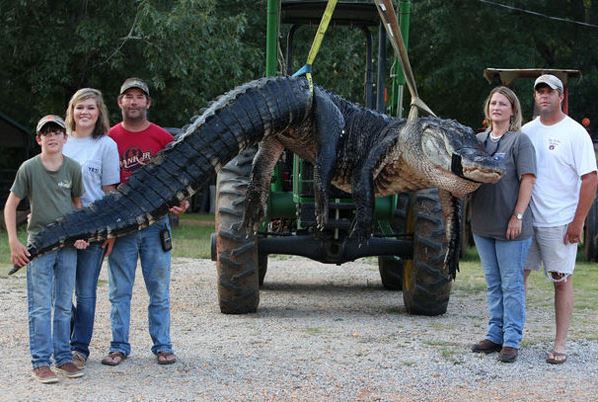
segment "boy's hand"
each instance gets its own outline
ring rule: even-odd
[[[182,200],[179,205],[170,208],[169,211],[170,212],[176,215],[179,215],[183,213],[189,208],[190,204],[188,200]]]
[[[85,249],[89,246],[89,243],[86,241],[81,239],[75,241],[74,246],[75,248],[80,250]]]
[[[22,267],[28,264],[30,260],[29,261],[30,254],[25,247],[20,241],[16,240],[9,243],[11,251],[11,261],[14,266]]]
[[[106,240],[105,240],[101,247],[104,249],[105,249],[104,257],[108,257],[111,254],[116,238],[111,238]]]

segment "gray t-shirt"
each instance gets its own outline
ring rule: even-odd
[[[56,171],[49,171],[43,166],[40,154],[22,163],[10,191],[21,199],[28,197],[31,208],[31,218],[28,225],[27,230],[30,237],[40,231],[48,224],[74,210],[72,198],[79,197],[83,194],[81,167],[77,162],[65,156],[61,167]]]
[[[506,132],[499,141],[493,143],[487,131],[477,135],[478,140],[482,143],[486,151],[496,159],[504,161],[506,172],[502,179],[497,184],[482,184],[478,190],[474,192],[471,199],[472,213],[471,222],[472,230],[476,235],[504,240],[509,220],[513,214],[518,197],[520,179],[523,174],[536,174],[536,157],[533,145],[528,136],[520,132]],[[524,214],[522,225],[522,233],[516,240],[528,239],[533,233],[531,212],[529,206]]]

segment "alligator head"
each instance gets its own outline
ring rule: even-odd
[[[419,139],[422,159],[420,163],[427,164],[428,177],[433,185],[448,191],[457,197],[461,197],[476,190],[482,183],[495,183],[502,178],[505,171],[503,164],[486,153],[476,137],[472,129],[455,121],[430,117],[419,119],[420,131]]]

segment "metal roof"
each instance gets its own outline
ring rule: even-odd
[[[483,74],[487,81],[491,84],[494,80],[498,80],[505,85],[510,85],[516,78],[527,78],[534,79],[543,74],[551,74],[557,76],[563,83],[566,86],[568,82],[569,78],[578,78],[582,76],[580,70],[572,69],[555,69],[541,68],[519,69],[486,68]]]

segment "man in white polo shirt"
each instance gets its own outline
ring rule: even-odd
[[[553,364],[560,364],[566,362],[566,340],[573,309],[573,289],[572,276],[575,264],[578,243],[581,239],[585,219],[595,197],[598,181],[596,161],[591,139],[586,130],[562,111],[563,93],[563,85],[560,79],[553,75],[546,74],[537,78],[534,85],[534,99],[539,116],[522,127],[522,131],[529,136],[535,148],[537,157],[537,178],[532,194],[531,207],[533,215],[534,239],[525,266],[525,275],[526,281],[531,270],[539,270],[542,264],[547,277],[554,282],[555,302],[556,334],[553,349],[547,354],[546,362]]]

